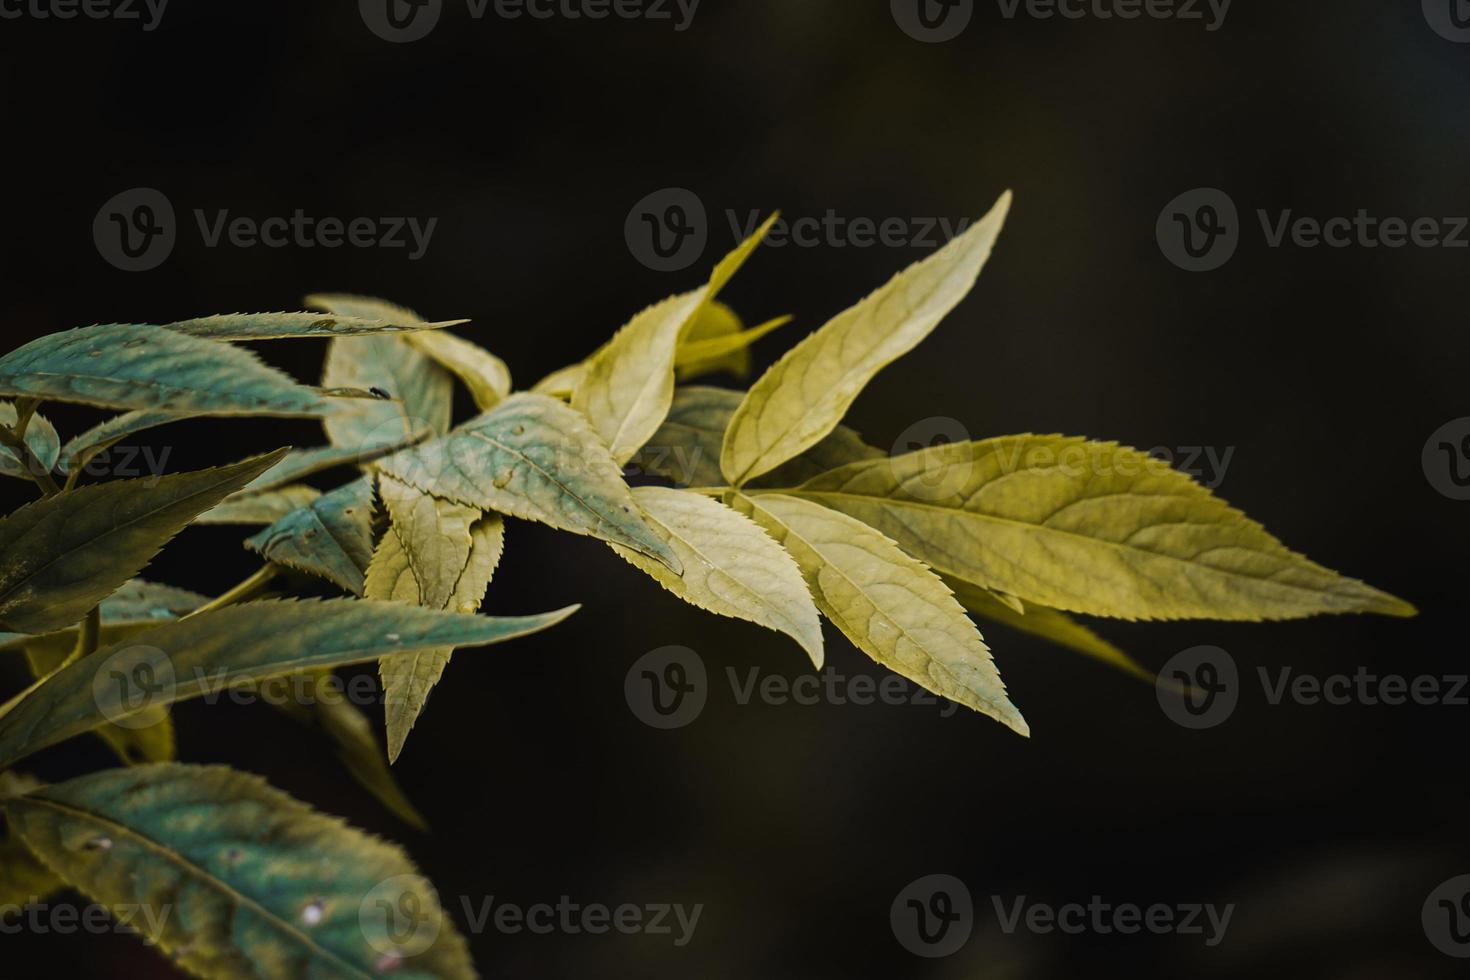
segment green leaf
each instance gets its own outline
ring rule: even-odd
[[[372,480],[360,478],[297,509],[246,541],[246,546],[270,561],[323,577],[356,595],[362,595],[364,575],[373,554],[372,521],[376,509]]]
[[[307,485],[291,485],[275,490],[242,495],[236,494],[197,517],[193,523],[200,525],[270,525],[288,516],[300,508],[308,507],[322,496],[321,492]]]
[[[401,850],[319,813],[252,776],[224,768],[174,764],[105,771],[40,789],[5,804],[13,830],[68,882],[121,917],[193,975],[240,980],[264,977],[409,978],[464,980],[475,976],[466,945],[434,891]]]
[[[278,461],[285,450],[218,468],[148,479],[109,482],[38,500],[0,520],[0,629],[39,634],[73,624],[135,574],[190,521]]]
[[[121,723],[153,708],[221,691],[231,686],[441,647],[473,647],[500,642],[548,628],[567,617],[576,607],[531,617],[496,618],[429,611],[398,603],[338,599],[314,601],[267,600],[201,613],[156,628],[107,647],[62,669],[0,719],[0,769],[21,758],[96,727],[105,721]]]
[[[157,410],[174,414],[312,417],[327,414],[328,404],[319,393],[301,385],[245,349],[148,325],[104,324],[48,335],[25,345],[0,358],[0,396],[30,397],[126,410]]]
[[[770,536],[751,520],[713,499],[687,491],[656,487],[635,488],[634,495],[654,528],[665,538],[685,569],[683,576],[674,575],[664,566],[626,548],[614,545],[614,550],[686,602],[719,615],[746,620],[791,636],[808,654],[819,671],[823,665],[823,644],[818,612],[797,563]]]
[[[0,922],[7,911],[43,901],[55,893],[65,888],[65,883],[40,861],[25,843],[12,835],[0,839]],[[42,782],[26,775],[10,771],[0,773],[0,804],[41,787]]]
[[[777,494],[763,494],[757,497],[737,496],[737,505],[747,510],[797,559],[818,607],[863,653],[930,691],[988,715],[1023,735],[1029,735],[1028,725],[1010,701],[983,638],[945,584],[925,566],[902,552],[892,541],[857,520],[807,501]]]
[[[942,572],[1052,608],[1093,615],[1133,619],[1197,618],[1252,621],[1297,618],[1324,613],[1370,612],[1412,616],[1409,604],[1331,571],[1291,551],[1257,524],[1163,461],[1120,445],[1067,437],[1024,435],[938,446],[889,459],[855,463],[811,480],[791,492],[844,512],[896,539],[900,546]]]
[[[411,803],[393,776],[367,716],[339,692],[322,683],[333,676],[331,671],[318,671],[308,675],[315,682],[310,693],[311,704],[299,704],[293,701],[279,702],[277,706],[302,724],[319,730],[335,746],[338,760],[353,778],[398,818],[419,830],[428,831],[427,823]]]
[[[660,475],[686,486],[715,487],[724,485],[719,463],[723,438],[730,419],[742,401],[742,393],[711,387],[688,386],[677,388],[669,416],[630,463],[640,471]],[[751,485],[756,486],[792,486],[841,464],[884,455],[880,451],[866,445],[858,434],[840,424],[831,434],[799,456]]]
[[[184,420],[187,416],[164,412],[135,411],[119,415],[105,421],[68,441],[60,452],[60,471],[66,474],[84,468],[95,456],[109,449],[133,434],[173,422]]]
[[[704,288],[667,299],[641,312],[589,360],[572,396],[572,406],[587,416],[618,462],[625,464],[656,431],[670,409],[675,385],[675,362],[678,345],[700,313],[751,255],[773,223],[774,217],[718,264]]]
[[[369,598],[410,602],[430,608],[472,613],[479,609],[504,547],[504,524],[499,515],[482,516],[479,510],[425,496],[385,476],[383,494],[393,516],[393,523],[380,540],[367,575],[366,593]],[[379,666],[384,688],[389,762],[396,761],[432,690],[449,663],[452,647],[383,659]]]
[[[391,453],[426,440],[434,435],[433,429],[422,428],[398,441],[364,448],[356,447],[319,447],[292,451],[278,464],[247,485],[234,499],[282,487],[313,475],[342,466],[367,464]]]
[[[800,342],[757,381],[733,417],[722,448],[721,469],[731,485],[740,486],[768,472],[819,442],[836,427],[860,392],[882,368],[917,346],[973,288],[1004,222],[1012,198],[1007,191],[986,218],[928,258],[908,268],[884,286]]]
[[[273,313],[215,315],[167,324],[168,329],[198,337],[235,342],[301,338],[325,338],[438,330],[467,323],[465,319],[426,324],[417,318],[395,322],[383,319],[333,315],[325,316],[319,312],[283,312]]]
[[[790,316],[779,317],[747,330],[733,310],[721,303],[715,302],[706,305],[679,346],[676,356],[676,373],[680,383],[701,375],[725,371],[742,380],[750,375],[752,359],[750,347],[758,340],[792,321]]]
[[[459,377],[469,391],[477,407],[482,411],[489,410],[510,395],[512,388],[511,374],[505,362],[472,342],[447,332],[411,334],[405,338],[410,345]]]
[[[956,598],[970,613],[1092,658],[1150,684],[1155,683],[1156,675],[1119,648],[1066,614],[1043,606],[1032,604],[1020,611],[1012,604],[991,591],[959,579],[944,577],[945,584],[953,590]]]
[[[193,611],[207,602],[207,597],[191,591],[134,578],[100,603],[101,625],[104,631],[128,628],[149,628]],[[18,648],[36,638],[28,634],[0,633],[0,650]],[[69,648],[75,645],[77,627],[73,626],[60,632],[46,635],[55,637]]]
[[[37,459],[49,472],[55,468],[60,452],[60,439],[52,424],[39,414],[32,414],[25,435],[26,444]],[[30,480],[32,476],[24,464],[10,448],[0,445],[0,475]],[[0,425],[12,427],[18,422],[18,416],[14,403],[0,400]]]
[[[540,521],[568,531],[627,546],[682,571],[667,544],[644,523],[617,464],[581,414],[545,394],[520,393],[444,437],[383,459],[378,468],[401,482],[439,498],[524,519]]]

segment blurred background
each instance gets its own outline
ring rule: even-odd
[[[337,767],[327,746],[268,708],[188,703],[175,710],[185,761],[230,763],[407,847],[467,931],[466,903],[704,906],[689,943],[668,935],[478,933],[469,938],[484,976],[715,978],[1387,977],[1464,975],[1427,937],[1420,913],[1434,888],[1470,870],[1463,751],[1468,706],[1271,705],[1256,671],[1462,676],[1467,503],[1437,492],[1420,459],[1432,432],[1469,413],[1464,295],[1470,252],[1461,247],[1272,247],[1258,216],[1444,218],[1469,215],[1470,45],[1450,40],[1434,3],[1238,4],[1224,18],[1040,18],[981,1],[956,39],[927,44],[886,0],[703,0],[689,22],[671,2],[668,19],[474,18],[462,0],[445,0],[437,28],[410,44],[383,41],[355,3],[174,3],[158,22],[24,17],[0,22],[9,190],[0,233],[0,324],[6,350],[51,331],[105,321],[160,323],[213,312],[296,309],[309,291],[380,294],[436,318],[471,317],[465,334],[508,360],[522,386],[586,355],[643,305],[698,284],[756,211],[798,218],[975,219],[1008,187],[1017,195],[1008,226],[976,291],[921,348],[879,375],[848,421],[882,448],[957,419],[971,436],[1059,431],[1173,450],[1231,451],[1218,492],[1315,560],[1417,603],[1419,619],[1344,618],[1266,625],[1100,623],[1097,629],[1155,670],[1180,650],[1212,643],[1240,664],[1244,692],[1228,722],[1200,732],[1171,723],[1148,685],[997,626],[984,631],[1033,737],[1026,741],[981,716],[922,706],[739,704],[725,671],[797,677],[811,668],[787,639],[683,605],[598,543],[515,522],[486,610],[510,615],[585,603],[569,623],[525,641],[457,656],[395,769],[433,833],[401,825]],[[756,370],[930,248],[920,241],[866,246],[828,234],[758,253],[724,296],[750,323],[790,312],[797,322],[757,345]],[[1025,903],[1234,904],[1223,942],[1196,935],[1006,932],[995,909]],[[437,218],[422,257],[405,248],[210,246],[194,215],[263,218]],[[0,940],[9,976],[174,977],[174,968],[130,937],[21,932]],[[673,643],[697,650],[713,680],[706,710],[676,732],[645,727],[624,702],[624,675],[647,652]],[[107,262],[92,229],[106,201],[139,186],[162,191],[177,213],[177,245],[155,269],[128,273]],[[1219,188],[1238,207],[1238,250],[1213,272],[1177,268],[1155,237],[1164,206],[1194,188]],[[916,957],[896,937],[889,910],[911,882],[938,873],[963,881],[973,901],[973,934],[949,957]],[[183,423],[139,438],[179,471],[324,437],[310,422]],[[207,593],[225,589],[257,567],[235,528],[189,529],[147,576]],[[639,261],[637,204],[671,187],[689,190],[704,210],[707,245],[672,272]],[[49,780],[112,764],[101,745],[85,739],[32,760]],[[314,381],[323,344],[262,345],[267,360]],[[846,677],[882,672],[828,627],[828,667]],[[99,416],[50,406],[50,418],[72,434]],[[6,691],[25,682],[19,660],[0,664]],[[9,507],[28,497],[16,483],[0,489]]]

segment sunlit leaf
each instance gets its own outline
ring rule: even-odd
[[[564,400],[570,399],[586,372],[586,361],[560,368],[533,385],[531,391]]]
[[[25,506],[0,521],[0,629],[39,634],[71,625],[133,576],[187,524],[280,459],[285,450],[227,466],[145,480],[114,481],[39,500]]]
[[[738,486],[754,480],[819,442],[836,427],[860,392],[881,369],[918,345],[971,290],[988,258],[1009,210],[1011,197],[1008,191],[985,218],[937,252],[911,267],[796,345],[752,386],[730,424],[722,449],[721,469],[730,483]]]
[[[372,523],[375,507],[373,484],[369,478],[360,478],[293,511],[247,541],[246,546],[270,561],[323,577],[356,595],[362,595],[364,575],[373,554]]]
[[[1412,616],[1412,606],[1361,583],[1341,576],[1287,549],[1264,529],[1187,476],[1148,454],[1114,444],[1068,437],[1027,435],[936,446],[890,459],[853,463],[808,481],[792,493],[843,511],[894,538],[900,546],[944,573],[1056,609],[1130,619],[1268,620],[1357,611]]]
[[[717,501],[688,491],[656,487],[635,488],[634,495],[655,529],[668,541],[684,568],[683,576],[674,575],[666,567],[622,546],[612,546],[622,556],[686,602],[720,615],[741,619],[787,634],[802,646],[819,670],[823,664],[823,647],[819,615],[794,559],[754,522]]]
[[[63,668],[0,720],[0,767],[107,722],[120,723],[150,709],[220,691],[232,685],[375,660],[387,656],[445,647],[475,647],[504,641],[544,629],[566,618],[576,607],[531,617],[496,618],[431,611],[393,602],[338,599],[315,601],[268,600],[206,612],[154,628],[85,657]]]
[[[401,850],[317,812],[252,776],[226,768],[171,764],[101,772],[37,790],[4,804],[12,830],[73,886],[104,905],[191,974],[227,980],[255,980],[262,977],[410,977],[467,980],[475,976],[466,945],[434,891]]]
[[[947,586],[932,571],[900,550],[892,541],[855,519],[807,501],[778,494],[763,494],[757,497],[738,497],[736,502],[774,535],[799,563],[818,607],[864,653],[922,687],[996,719],[1024,736],[1030,734],[1028,725],[1010,701],[985,642]]]
[[[106,323],[44,336],[0,357],[0,396],[30,397],[126,410],[155,410],[174,414],[306,417],[321,416],[329,411],[328,399],[262,362],[252,352],[236,346],[190,336],[155,326]]]
[[[667,544],[644,523],[619,468],[605,446],[579,413],[551,397],[521,392],[447,436],[388,457],[379,464],[381,471],[419,490],[447,500],[526,519],[627,546],[681,570]]]

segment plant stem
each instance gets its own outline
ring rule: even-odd
[[[72,655],[68,659],[68,663],[90,654],[98,649],[101,632],[101,610],[99,605],[92,608],[80,625],[78,640]]]
[[[247,600],[260,591],[280,573],[280,566],[273,563],[268,563],[255,573],[232,588],[204,605],[182,617],[180,621],[208,612],[214,611]]]

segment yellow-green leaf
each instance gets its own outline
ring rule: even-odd
[[[379,463],[379,471],[433,496],[524,519],[540,521],[568,531],[631,547],[682,571],[668,546],[643,520],[615,460],[581,414],[549,396],[521,392],[444,437],[388,457]]]
[[[772,470],[820,441],[836,427],[860,392],[881,369],[918,345],[971,290],[988,258],[1009,210],[1011,197],[1008,191],[986,217],[933,255],[902,272],[884,286],[800,342],[756,382],[733,417],[725,437],[721,460],[722,471],[730,484],[740,486]]]
[[[892,541],[855,519],[804,500],[777,494],[763,494],[757,497],[736,496],[737,505],[747,510],[792,554],[801,568],[818,607],[858,648],[880,663],[930,691],[988,715],[1023,735],[1029,735],[1028,725],[1010,701],[984,640],[952,593],[930,569],[902,552]]]
[[[479,508],[437,498],[386,475],[379,479],[379,493],[390,515],[395,536],[402,546],[419,588],[418,603],[432,609],[445,609],[466,566],[473,544],[470,528],[483,514]]]
[[[399,603],[339,599],[315,601],[262,601],[205,612],[140,633],[63,667],[0,719],[0,769],[21,758],[110,721],[119,724],[149,710],[242,684],[442,647],[474,647],[508,640],[550,627],[575,611],[575,607],[533,617],[497,618],[436,612]]]
[[[713,300],[754,251],[773,223],[774,217],[718,264],[705,287],[667,299],[641,312],[589,360],[572,396],[572,406],[587,416],[618,462],[625,464],[654,433],[667,415],[674,394],[676,349],[703,308]]]
[[[1119,445],[1069,437],[1024,435],[937,446],[889,459],[855,463],[810,480],[793,493],[845,512],[894,538],[901,547],[943,572],[1054,609],[1135,620],[1195,618],[1258,621],[1352,612],[1413,615],[1408,603],[1326,569],[1287,549],[1265,529],[1159,459]]]
[[[959,602],[972,614],[1085,655],[1149,683],[1156,682],[1156,675],[1118,647],[1064,613],[1036,604],[1025,606],[1023,612],[1017,609],[1018,602],[1013,603],[1014,597],[1007,597],[962,580],[946,577],[944,581],[953,591]]]
[[[170,475],[157,479],[114,481],[56,495],[26,505],[0,521],[0,629],[29,633],[42,633],[70,626],[135,575],[157,552],[198,514],[209,509],[282,458],[285,450],[219,468]]]
[[[422,428],[397,441],[361,447],[319,447],[292,451],[276,465],[249,484],[231,499],[241,498],[247,495],[278,488],[324,471],[343,466],[369,463],[383,456],[431,438],[435,433],[430,428]]]
[[[65,883],[40,861],[24,842],[13,835],[0,838],[0,921],[11,910],[44,900],[65,887]],[[9,771],[0,773],[0,808],[7,801],[39,788],[44,784],[25,774]]]
[[[389,320],[349,316],[325,316],[319,312],[280,312],[274,313],[216,315],[169,323],[168,329],[200,337],[235,342],[303,338],[329,338],[333,337],[431,331],[464,324],[465,319],[426,324],[417,318],[395,322]]]
[[[512,388],[511,374],[505,362],[472,342],[447,332],[412,333],[405,338],[410,345],[459,377],[469,391],[477,407],[482,411],[488,410],[510,395]]]
[[[298,484],[259,493],[232,496],[196,518],[193,523],[200,525],[269,525],[284,518],[300,508],[307,507],[321,496],[321,492],[310,486]]]
[[[750,347],[759,339],[791,322],[792,316],[783,316],[746,330],[741,321],[731,308],[714,301],[705,306],[678,347],[676,358],[676,374],[680,383],[702,375],[724,371],[742,380],[750,375],[752,361]]]
[[[37,790],[4,804],[11,829],[71,884],[118,915],[191,974],[226,980],[256,980],[263,977],[377,978],[391,976],[469,980],[475,976],[466,945],[434,891],[401,850],[319,813],[252,776],[225,768],[171,764],[101,772]]]
[[[103,324],[44,336],[0,357],[0,396],[29,397],[127,410],[157,410],[175,414],[316,417],[328,412],[327,401],[317,392],[299,384],[277,369],[269,367],[251,352],[233,345],[186,335],[153,325]]]
[[[54,469],[60,454],[60,439],[52,424],[39,414],[32,414],[25,435],[25,442],[35,457],[49,474]],[[14,450],[0,444],[0,475],[29,480],[32,476]],[[0,426],[13,427],[18,419],[15,405],[7,401],[0,401]]]
[[[586,373],[586,362],[579,362],[556,370],[535,384],[531,391],[563,400],[569,400]]]
[[[719,615],[746,620],[791,636],[808,654],[818,670],[823,666],[823,646],[819,615],[797,563],[757,524],[716,500],[688,491],[656,487],[636,488],[633,494],[654,527],[678,556],[685,570],[682,576],[674,575],[664,566],[626,548],[614,545],[614,550],[686,602]]]

